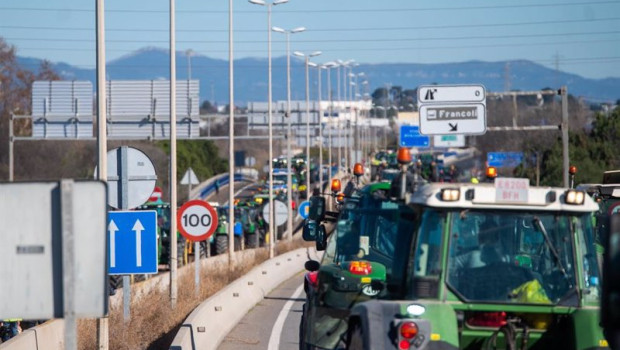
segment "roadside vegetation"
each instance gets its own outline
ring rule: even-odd
[[[172,310],[170,302],[168,289],[163,291],[153,290],[136,302],[132,303],[131,310],[131,320],[125,324],[123,317],[123,308],[122,304],[110,309],[109,322],[109,348],[121,350],[152,349],[168,349],[182,323],[192,311],[203,301],[248,272],[254,267],[268,259],[268,249],[262,248],[256,252],[253,259],[238,261],[231,270],[226,264],[216,271],[203,272],[201,276],[201,287],[199,295],[195,295],[193,266],[191,273],[179,274],[177,307]],[[83,319],[78,321],[78,348],[82,350],[97,349],[97,340],[96,319]],[[299,239],[292,242],[282,241],[277,243],[277,255],[302,247],[311,246],[306,242]],[[134,284],[132,289],[139,288],[139,284]]]

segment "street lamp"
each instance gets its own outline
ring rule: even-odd
[[[304,27],[298,27],[290,30],[286,30],[275,26],[271,28],[273,31],[286,34],[286,38],[287,74],[287,111],[286,115],[288,120],[287,131],[287,193],[288,209],[287,230],[289,234],[289,238],[292,239],[293,233],[293,214],[291,205],[292,201],[292,191],[291,146],[291,104],[290,71],[290,34],[302,32],[307,29]]]
[[[329,131],[330,129],[328,140],[328,177],[330,182],[332,178],[332,136],[333,130],[332,126],[333,108],[333,95],[331,81],[331,77],[330,73],[331,69],[337,65],[333,62],[326,62],[323,66],[327,71],[328,96],[329,104],[329,119],[328,117]]]
[[[289,0],[276,0],[270,3],[266,2],[263,0],[249,0],[250,3],[267,7],[268,17],[268,100],[268,121],[269,153],[269,177],[269,199],[268,203],[269,207],[269,257],[273,259],[276,236],[274,228],[274,213],[273,178],[273,140],[272,117],[272,74],[271,51],[271,10],[272,6],[287,3]],[[232,203],[228,204],[232,207]]]
[[[303,57],[305,60],[306,91],[306,124],[307,128],[306,133],[307,170],[306,177],[306,197],[309,198],[310,196],[310,145],[310,119],[309,96],[309,58],[317,56],[321,54],[321,51],[316,51],[309,54],[305,54],[296,50],[293,54],[299,57]]]

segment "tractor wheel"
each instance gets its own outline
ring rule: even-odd
[[[348,333],[347,348],[349,350],[365,350],[363,335],[363,332],[360,324],[356,324],[349,334]]]
[[[258,233],[256,232],[252,234],[248,234],[247,237],[246,242],[247,242],[246,246],[250,249],[258,247]]]
[[[215,239],[216,249],[216,255],[225,254],[228,252],[228,236],[226,235],[217,235]]]
[[[242,246],[242,237],[240,236],[234,236],[234,250],[237,251],[241,250]]]

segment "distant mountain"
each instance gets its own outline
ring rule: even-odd
[[[405,89],[412,89],[422,84],[465,84],[482,83],[488,91],[503,91],[506,65],[509,65],[511,88],[517,90],[537,90],[548,87],[557,88],[562,85],[567,85],[570,94],[596,101],[605,100],[615,101],[620,98],[620,78],[590,79],[573,74],[554,70],[527,60],[496,62],[471,61],[456,63],[428,64],[404,63],[360,64],[354,71],[365,73],[370,83],[371,91],[383,85],[401,86]],[[112,80],[157,79],[169,79],[169,56],[166,50],[158,48],[145,48],[107,63],[107,78]],[[245,105],[250,101],[267,101],[267,60],[263,58],[243,58],[235,60],[235,100],[237,105]],[[200,94],[202,100],[216,100],[220,105],[228,103],[228,62],[199,55],[191,57],[191,77],[200,80]],[[272,58],[272,68],[273,96],[274,100],[286,100],[286,56]],[[291,58],[291,81],[292,99],[297,100],[305,99],[305,77],[304,62],[296,58]],[[64,79],[92,81],[94,87],[95,69],[80,69],[64,63],[56,63],[52,65]],[[177,79],[188,79],[188,59],[184,52],[177,52]],[[316,99],[317,81],[317,73],[315,68],[311,68],[310,75],[311,99]],[[40,59],[19,57],[19,62],[29,68],[38,66]],[[337,98],[336,79],[336,70],[332,69],[331,79],[334,98]],[[326,74],[323,72],[323,97],[327,96],[326,81]]]

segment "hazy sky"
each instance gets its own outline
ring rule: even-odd
[[[620,77],[620,0],[467,0],[399,0],[379,1],[357,0],[291,0],[287,3],[273,7],[272,25],[289,29],[305,25],[307,32],[291,35],[291,49],[306,52],[320,50],[324,52],[316,61],[353,59],[361,63],[403,62],[422,63],[456,62],[472,60],[495,61],[514,59],[528,59],[547,66],[591,78]],[[0,0],[0,35],[17,47],[19,55],[48,59],[54,62],[64,62],[86,68],[95,67],[95,0]],[[168,47],[169,0],[106,0],[106,41],[108,62],[143,47]],[[177,50],[191,49],[206,56],[224,59],[228,58],[228,0],[176,0]],[[267,9],[244,0],[234,0],[235,57],[267,57]],[[273,56],[285,55],[285,35],[273,32]]]

